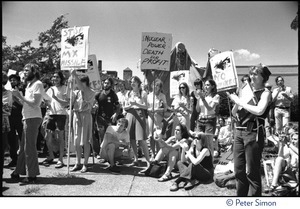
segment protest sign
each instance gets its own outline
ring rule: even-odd
[[[99,71],[98,69],[96,55],[92,54],[94,55],[88,55],[87,69],[86,74],[88,75],[90,82],[90,87],[95,90],[98,91],[102,90],[101,89],[101,81]]]
[[[219,92],[237,88],[238,86],[238,78],[235,65],[233,56],[233,52],[229,51],[227,51],[215,55],[211,58],[210,59],[210,64],[213,78],[217,85],[217,91]]]
[[[61,40],[61,70],[80,69],[87,69],[88,49],[88,36],[89,26],[84,26],[82,27],[76,27],[64,29],[62,29]]]
[[[143,32],[145,33],[142,33],[142,40],[141,61],[141,70],[158,70],[169,71],[170,61],[170,56],[172,41],[172,36],[171,34],[159,33]]]
[[[190,71],[188,70],[181,70],[179,71],[174,71],[170,72],[170,97],[173,98],[174,98],[174,96],[179,94],[179,87],[180,83],[184,82],[189,83],[189,75]]]

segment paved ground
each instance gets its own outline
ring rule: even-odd
[[[213,182],[198,185],[191,190],[187,191],[183,188],[182,188],[175,192],[171,192],[169,189],[173,182],[176,178],[166,182],[158,182],[156,178],[148,177],[137,173],[144,168],[142,167],[128,167],[130,161],[126,160],[122,161],[121,170],[121,174],[113,173],[105,169],[108,165],[108,163],[100,164],[98,160],[95,157],[94,162],[90,156],[88,168],[89,168],[88,173],[72,172],[68,175],[67,166],[57,170],[54,163],[48,167],[41,165],[41,163],[46,157],[39,157],[40,167],[40,174],[35,185],[25,185],[21,186],[19,182],[10,178],[10,174],[14,171],[10,168],[4,168],[4,171],[2,183],[2,192],[3,196],[235,196],[235,189],[220,188]],[[70,168],[75,164],[75,156],[71,154],[70,161]],[[141,158],[140,165],[142,166],[146,164],[143,158]],[[9,163],[9,157],[7,156],[5,160],[5,164]],[[65,165],[67,162],[67,156],[64,159]],[[176,176],[179,173],[172,173]]]

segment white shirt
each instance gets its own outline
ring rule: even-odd
[[[51,98],[51,107],[49,111],[49,115],[67,115],[67,112],[65,107],[57,101],[54,99],[52,99],[52,95],[54,90],[54,95],[56,95],[56,97],[62,100],[66,100],[66,96],[64,95],[66,92],[66,86],[63,85],[58,87],[54,86],[50,87],[47,91],[47,95]]]
[[[202,99],[199,99],[200,112],[200,116],[205,116],[214,115],[216,114],[215,109],[216,111],[216,106],[212,109],[214,110],[207,110],[207,109],[203,103]],[[205,99],[209,106],[212,106],[213,104],[214,103],[219,104],[219,96],[217,93],[214,97],[208,96],[205,97]]]
[[[290,87],[285,87],[285,91],[283,91],[279,92],[277,97],[275,101],[275,106],[290,107],[291,103],[291,101],[287,99],[287,98],[282,95],[282,93],[286,93],[289,97],[293,98],[293,95]],[[275,88],[272,93],[272,98],[274,98],[277,93],[279,89],[280,88]]]
[[[42,118],[42,115],[40,106],[42,102],[43,97],[41,95],[40,99],[35,106],[30,105],[25,102],[24,102],[22,111],[23,119],[34,118]],[[32,100],[34,99],[34,95],[38,94],[42,95],[44,94],[44,90],[43,83],[39,80],[38,80],[33,83],[33,84],[29,83],[25,91],[25,95],[24,98],[28,100]],[[31,86],[29,85],[31,84]]]
[[[119,127],[116,126],[108,126],[106,130],[106,133],[108,133],[112,135],[114,136],[112,137],[114,137],[120,141],[124,141],[128,143],[130,142],[129,137],[129,132],[126,130],[122,131],[121,133],[117,132],[117,128]],[[106,139],[108,138],[104,136],[104,139],[101,145],[101,147],[104,147],[110,142]]]

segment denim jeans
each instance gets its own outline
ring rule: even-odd
[[[259,132],[252,132],[241,130],[236,130],[233,154],[234,154],[234,163],[235,175],[237,183],[237,196],[261,196],[262,189],[261,176],[260,167],[261,169],[261,161],[260,163],[264,142],[264,133],[262,129],[263,128],[259,128]],[[258,135],[258,141],[257,138],[257,133]]]
[[[37,140],[39,128],[40,124],[41,126],[42,119],[40,118],[28,118],[30,119],[25,119],[23,122],[23,131],[20,148],[20,153],[17,162],[17,164],[15,172],[18,174],[23,175],[27,175],[27,177],[35,177],[40,174],[38,160],[37,148],[36,147]]]

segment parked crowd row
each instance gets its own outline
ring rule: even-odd
[[[35,64],[27,64],[24,68],[25,81],[21,82],[19,75],[11,75],[7,77],[6,73],[2,71],[2,102],[3,106],[2,123],[2,166],[5,150],[9,148],[11,161],[7,167],[16,167],[11,177],[17,179],[24,175],[23,183],[34,183],[40,173],[37,153],[38,135],[44,130],[42,136],[45,140],[48,151],[48,156],[42,165],[49,166],[56,158],[52,141],[57,139],[59,146],[58,161],[54,168],[60,168],[64,166],[63,158],[66,146],[66,134],[67,121],[71,121],[72,139],[76,154],[76,162],[70,171],[79,171],[83,173],[88,171],[88,160],[92,150],[101,162],[109,162],[109,170],[113,172],[120,172],[120,168],[116,164],[116,159],[126,153],[134,159],[129,166],[139,166],[139,149],[143,152],[146,162],[146,167],[139,173],[147,173],[153,164],[159,164],[162,160],[167,159],[167,167],[164,173],[158,180],[162,182],[172,179],[172,172],[175,167],[179,169],[180,177],[175,180],[170,190],[177,191],[179,183],[185,182],[185,189],[193,188],[195,181],[207,181],[213,178],[214,169],[213,158],[219,156],[222,151],[233,149],[234,157],[234,169],[237,182],[237,196],[260,196],[262,192],[260,165],[263,148],[267,141],[266,132],[270,135],[282,135],[290,119],[290,107],[293,96],[290,88],[284,85],[284,79],[280,75],[276,79],[277,87],[272,90],[267,82],[271,73],[267,66],[259,65],[251,67],[249,74],[242,78],[242,82],[248,81],[253,88],[257,104],[250,104],[241,100],[235,92],[227,95],[234,103],[231,113],[232,117],[223,118],[219,112],[220,98],[217,92],[217,86],[215,81],[211,79],[205,81],[198,78],[194,81],[195,90],[191,92],[187,83],[181,82],[178,87],[178,95],[168,104],[163,89],[163,82],[157,78],[146,89],[139,77],[134,76],[130,79],[131,89],[126,90],[124,83],[118,84],[119,88],[116,92],[113,78],[108,78],[103,81],[103,90],[96,92],[90,88],[88,76],[78,76],[75,70],[71,70],[69,78],[65,78],[64,74],[60,71],[55,72],[51,78],[40,79],[39,67]],[[13,90],[3,88],[9,79]],[[295,130],[291,139],[298,139],[298,130]],[[299,155],[296,143],[285,143],[296,147],[295,152]],[[279,186],[274,179],[273,187]]]

